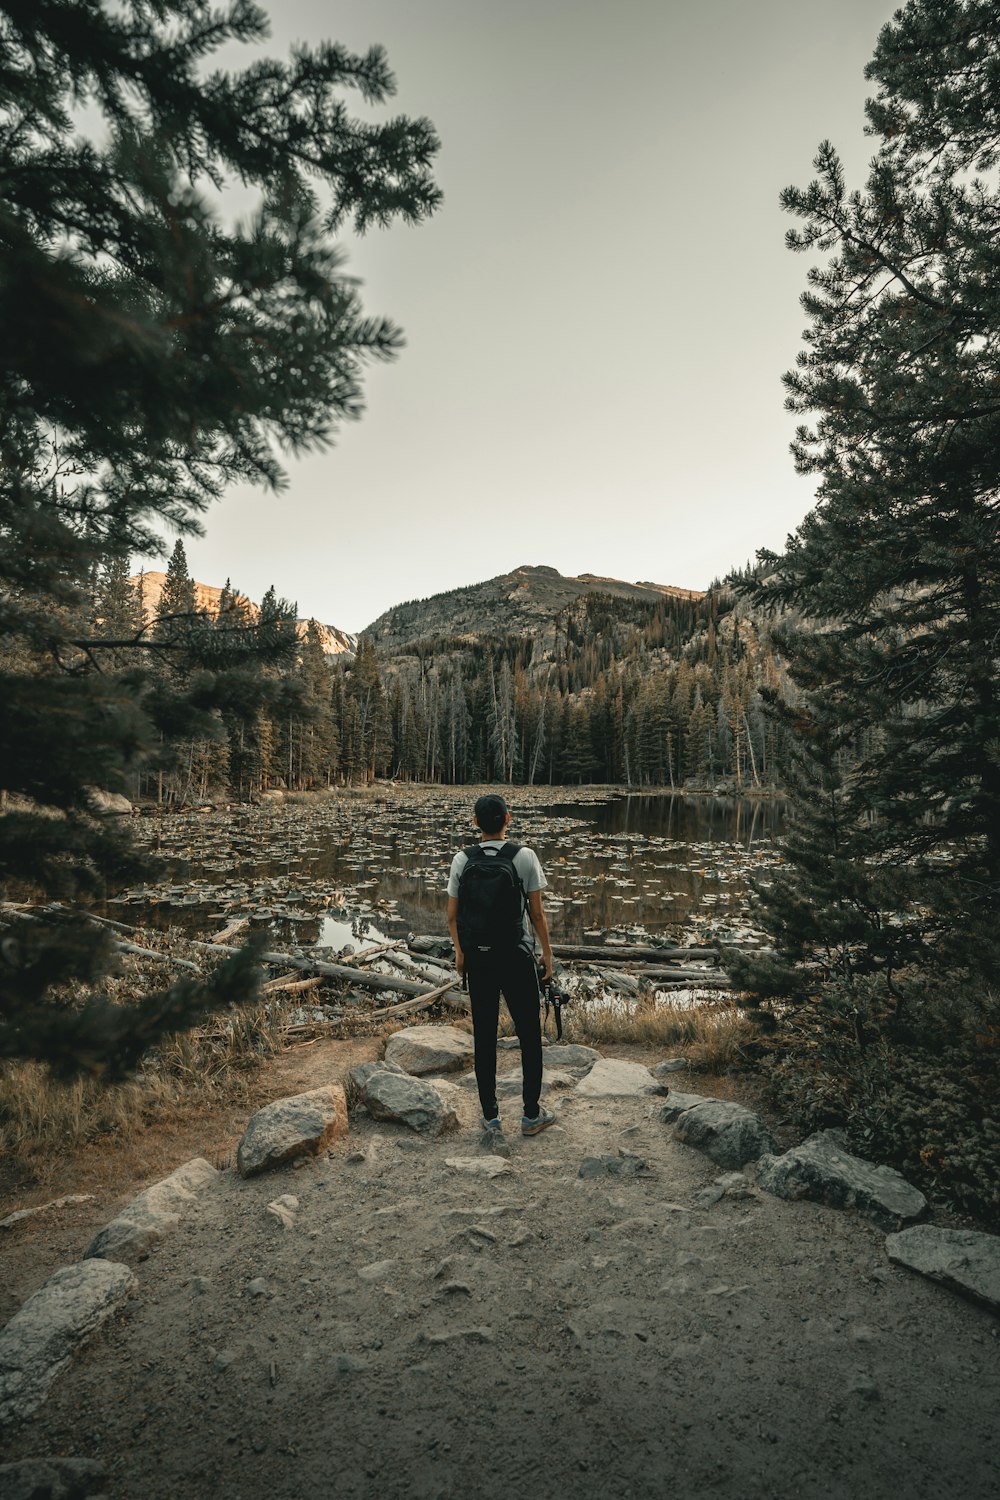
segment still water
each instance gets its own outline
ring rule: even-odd
[[[179,816],[163,822],[153,845],[169,860],[164,881],[119,894],[116,903],[142,906],[142,920],[210,931],[223,916],[247,914],[281,938],[342,948],[346,932],[364,929],[368,936],[444,931],[445,886],[452,853],[472,841],[468,794],[461,788],[394,789],[384,795],[255,809],[211,819]],[[597,801],[591,788],[584,799],[546,803],[512,795],[511,837],[536,849],[550,884],[545,899],[554,941],[593,940],[606,933],[673,937],[738,936],[747,921],[748,875],[764,873],[777,856],[785,815],[781,802],[674,795],[612,795]]]

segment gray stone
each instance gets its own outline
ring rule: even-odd
[[[454,1110],[430,1084],[408,1075],[393,1064],[361,1064],[351,1070],[350,1078],[362,1102],[374,1118],[403,1124],[419,1133],[438,1135],[457,1128],[458,1120]]]
[[[887,1236],[886,1249],[890,1259],[950,1288],[996,1313],[1000,1313],[1000,1237],[980,1231],[918,1226]]]
[[[150,1246],[176,1227],[184,1213],[190,1211],[196,1202],[198,1195],[216,1182],[221,1174],[202,1158],[194,1158],[138,1195],[119,1215],[98,1231],[85,1250],[83,1258],[133,1260],[144,1254]]]
[[[713,1099],[694,1106],[680,1115],[674,1128],[673,1139],[702,1151],[718,1165],[731,1169],[738,1168],[772,1150],[775,1143],[760,1117],[743,1106],[729,1101]]]
[[[495,1155],[485,1155],[472,1158],[447,1158],[445,1164],[451,1169],[471,1176],[484,1177],[491,1179],[501,1176],[510,1175],[512,1170],[508,1159]]]
[[[675,1072],[687,1069],[689,1065],[687,1059],[683,1057],[666,1059],[653,1067],[651,1071],[655,1077],[661,1078]]]
[[[704,1103],[710,1102],[711,1096],[704,1096],[692,1093],[686,1093],[670,1088],[666,1103],[660,1109],[659,1118],[662,1123],[671,1123],[688,1110]]]
[[[264,1277],[255,1277],[247,1284],[246,1293],[249,1297],[255,1300],[262,1297],[269,1297],[268,1287]]]
[[[840,1208],[855,1208],[870,1217],[884,1230],[898,1230],[905,1221],[918,1218],[926,1209],[926,1199],[894,1169],[874,1164],[852,1155],[844,1149],[838,1131],[817,1132],[799,1145],[780,1156],[766,1155],[758,1162],[755,1173],[757,1185],[776,1196],[789,1200],[809,1199]]]
[[[385,1051],[385,1060],[396,1064],[408,1074],[417,1076],[461,1070],[473,1063],[474,1047],[472,1036],[457,1028],[446,1025],[425,1024],[407,1028],[390,1036]]]
[[[543,1048],[543,1064],[546,1071],[553,1068],[588,1071],[600,1060],[601,1054],[595,1049],[580,1044],[562,1043],[555,1043]]]
[[[646,1170],[646,1162],[634,1154],[620,1151],[618,1156],[605,1155],[584,1157],[578,1171],[578,1177],[586,1179],[601,1177],[606,1175],[625,1176],[634,1176]]]
[[[25,1303],[0,1333],[0,1424],[28,1416],[41,1404],[53,1380],[68,1363],[78,1344],[104,1323],[137,1286],[136,1276],[127,1265],[94,1258],[58,1270]]]
[[[0,1492],[6,1500],[84,1500],[104,1489],[106,1470],[100,1462],[85,1458],[66,1458],[44,1457],[28,1459],[0,1465]]]
[[[375,1282],[384,1281],[395,1268],[396,1264],[395,1259],[385,1259],[364,1265],[358,1268],[357,1273],[360,1280],[367,1282]]]
[[[247,1178],[273,1168],[293,1158],[318,1152],[348,1132],[348,1118],[344,1089],[338,1084],[330,1084],[296,1095],[277,1100],[261,1108],[251,1117],[237,1151],[237,1166],[241,1176]]]
[[[579,1073],[553,1068],[543,1072],[542,1092],[564,1090],[575,1087],[580,1079]],[[518,1069],[512,1072],[497,1078],[496,1091],[498,1100],[521,1098],[523,1093],[522,1072]],[[469,1073],[459,1080],[459,1086],[472,1090],[478,1089],[475,1074]]]
[[[597,1099],[603,1098],[636,1097],[663,1093],[665,1087],[654,1079],[648,1068],[634,1062],[601,1057],[577,1086],[576,1092],[581,1097]]]

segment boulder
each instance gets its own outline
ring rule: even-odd
[[[29,1416],[42,1402],[52,1382],[69,1361],[78,1344],[104,1323],[137,1285],[136,1277],[127,1265],[92,1258],[58,1270],[24,1304],[0,1333],[0,1425]]]
[[[664,1093],[664,1086],[653,1077],[648,1068],[633,1062],[602,1057],[595,1063],[588,1073],[579,1083],[576,1091],[579,1096],[594,1099],[641,1096]]]
[[[718,1165],[730,1169],[736,1169],[774,1149],[774,1141],[758,1114],[736,1103],[717,1099],[708,1099],[686,1110],[678,1117],[673,1134],[674,1139],[702,1151]]]
[[[886,1249],[890,1259],[950,1288],[996,1313],[1000,1313],[1000,1237],[980,1231],[942,1228],[921,1224],[887,1236]]]
[[[410,1027],[391,1036],[386,1046],[385,1059],[403,1069],[407,1074],[419,1076],[428,1074],[462,1070],[473,1062],[474,1054],[473,1037],[454,1026],[425,1024]]]
[[[601,1054],[594,1049],[580,1044],[554,1043],[543,1050],[543,1064],[546,1071],[552,1068],[588,1071],[601,1059]]]
[[[0,1465],[0,1492],[6,1500],[83,1500],[104,1491],[107,1471],[100,1462],[86,1458],[40,1457]]]
[[[435,1135],[457,1128],[458,1120],[454,1110],[431,1085],[409,1075],[392,1063],[365,1063],[353,1068],[349,1076],[361,1102],[374,1118],[403,1124],[419,1133]]]
[[[293,1158],[317,1153],[329,1144],[345,1135],[348,1129],[347,1105],[344,1090],[339,1084],[331,1084],[273,1102],[261,1108],[251,1117],[237,1150],[237,1167],[242,1177],[247,1178],[277,1166]]]
[[[195,1158],[140,1194],[114,1219],[97,1232],[85,1250],[83,1258],[130,1261],[144,1254],[150,1246],[178,1225],[182,1215],[194,1205],[198,1196],[221,1176],[204,1158]]]
[[[704,1096],[693,1093],[686,1093],[670,1088],[666,1103],[661,1107],[659,1115],[660,1121],[664,1123],[671,1123],[688,1110],[702,1104],[711,1102],[711,1096]]]
[[[789,1200],[809,1199],[840,1208],[855,1208],[869,1216],[884,1230],[898,1230],[906,1220],[917,1219],[926,1209],[926,1199],[896,1171],[852,1155],[844,1149],[839,1132],[828,1129],[813,1135],[781,1156],[765,1155],[758,1163],[755,1174],[758,1185],[770,1193]]]
[[[654,1077],[662,1078],[674,1072],[682,1071],[688,1068],[688,1060],[683,1057],[674,1057],[676,1058],[665,1059],[651,1069]]]
[[[575,1087],[580,1079],[580,1074],[554,1068],[544,1070],[542,1084],[542,1093],[551,1090],[564,1090]],[[509,1098],[521,1098],[523,1091],[522,1072],[518,1069],[498,1078],[496,1088],[498,1100]],[[475,1075],[470,1073],[460,1080],[460,1085],[474,1091],[478,1087]]]

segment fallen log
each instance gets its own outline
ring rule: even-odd
[[[640,981],[647,979],[656,979],[660,978],[678,981],[730,982],[729,977],[716,968],[707,966],[688,969],[671,966],[665,967],[635,965],[626,969],[622,966],[617,966],[613,969],[608,966],[609,976],[617,974],[630,975]]]
[[[718,961],[720,954],[718,947],[695,945],[689,946],[647,947],[620,945],[553,944],[553,952],[557,957],[567,959],[589,959],[607,963],[630,962],[670,962],[693,958]]]
[[[248,928],[250,921],[249,916],[243,916],[232,922],[210,939],[211,945],[218,945],[229,942],[232,938],[240,934]]]
[[[200,975],[202,971],[199,966],[191,961],[177,957],[168,953],[162,953],[142,947],[128,941],[116,940],[112,943],[115,951],[143,957],[157,962],[171,964]]]
[[[278,993],[295,993],[313,989],[320,985],[324,982],[324,976],[317,975],[301,979],[283,978],[266,982],[261,989],[261,994],[270,995]]]
[[[300,957],[285,953],[265,952],[259,955],[260,962],[273,967],[288,967],[331,978],[349,981],[353,985],[383,991],[394,991],[416,997],[425,995],[430,991],[427,984],[387,975],[376,974],[344,965]],[[207,948],[212,951],[234,953],[242,951],[226,945],[213,945],[191,940],[190,946]]]
[[[341,962],[352,967],[364,963],[381,955],[386,955],[389,951],[403,946],[403,939],[378,945],[361,951],[342,956]]]
[[[427,1008],[436,1001],[446,996],[447,992],[457,987],[459,982],[457,976],[447,983],[422,996],[368,1013],[368,1019],[384,1019],[414,1013]]]

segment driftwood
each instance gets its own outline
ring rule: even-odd
[[[414,1013],[427,1008],[436,1001],[445,996],[460,983],[456,975],[453,979],[424,995],[408,1001],[367,1013],[367,1019],[384,1019]]]
[[[237,919],[213,936],[210,940],[211,945],[220,945],[228,942],[234,937],[246,930],[250,921],[249,917],[244,916]]]
[[[143,957],[157,962],[171,964],[200,975],[202,971],[196,964],[191,961],[177,957],[171,954],[156,952],[127,941],[115,940],[113,944],[115,951]]]
[[[615,944],[606,945],[553,944],[553,954],[561,959],[591,960],[610,964],[626,962],[638,962],[669,963],[693,958],[717,961],[720,955],[718,948],[705,946],[676,947],[644,947]]]
[[[610,978],[620,974],[629,975],[641,981],[647,979],[667,979],[675,981],[703,981],[707,983],[730,983],[728,977],[716,968],[707,966],[688,969],[673,966],[663,967],[648,965],[632,965],[627,968],[620,966],[606,969]],[[594,964],[593,968],[600,974],[602,966]]]
[[[385,943],[357,952],[343,956],[341,960],[344,964],[352,967],[365,963],[379,956],[385,956],[391,951],[405,945],[402,939]]]
[[[355,985],[376,990],[400,992],[414,997],[426,995],[431,987],[426,984],[392,976],[371,973],[345,965],[304,958],[285,953],[265,952],[258,956],[262,963],[278,967],[287,967],[335,979],[346,980]],[[213,951],[235,953],[241,950],[226,946],[192,942],[192,946],[209,948]]]
[[[261,994],[272,995],[278,993],[295,993],[313,989],[325,982],[323,976],[318,975],[302,979],[282,978],[266,982],[261,988]]]

